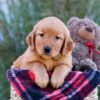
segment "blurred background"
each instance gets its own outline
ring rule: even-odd
[[[12,64],[12,63],[18,55],[19,56],[24,51],[27,45],[26,46],[25,38],[27,34],[31,31],[34,24],[41,19],[45,17],[53,15],[54,16],[58,17],[66,23],[69,18],[73,16],[77,16],[81,18],[86,17],[88,17],[92,19],[98,23],[100,26],[100,0],[0,0],[0,100],[8,100],[9,98],[9,92],[10,92],[9,88],[10,86],[6,78],[6,71]],[[100,96],[100,93],[98,93],[99,94]]]

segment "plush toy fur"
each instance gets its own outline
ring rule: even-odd
[[[100,70],[100,51],[98,49],[100,46],[100,27],[93,21],[88,18],[81,19],[76,17],[74,17],[70,19],[69,20],[67,24],[68,27],[70,31],[72,39],[73,39],[76,44],[76,46],[74,50],[73,51],[73,63],[74,65],[78,65],[78,67],[79,65],[78,70],[82,67],[80,66],[86,65],[93,68],[94,69],[96,69],[96,66],[97,64],[97,69]],[[96,65],[94,64],[96,63]]]
[[[95,70],[100,70],[100,51],[98,49],[100,46],[100,27],[93,21],[88,18],[85,18],[81,19],[76,17],[72,17],[67,23],[67,27],[69,28],[71,35],[72,38],[76,45],[74,49],[72,55],[73,53],[73,65],[75,65],[75,70],[84,70],[90,68],[94,69]],[[98,100],[98,88],[97,88],[85,99],[88,100]]]

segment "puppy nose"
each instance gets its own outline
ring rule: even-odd
[[[93,32],[92,28],[88,27],[84,28],[87,30],[85,31],[92,32]]]
[[[46,54],[50,53],[50,52],[52,48],[50,46],[46,46],[44,47],[44,51]]]

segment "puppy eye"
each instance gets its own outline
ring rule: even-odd
[[[42,33],[38,34],[42,37],[45,35]]]
[[[58,36],[57,36],[55,37],[57,41],[58,40],[62,38]]]

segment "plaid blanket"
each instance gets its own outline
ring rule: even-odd
[[[16,91],[19,96],[24,100],[83,100],[89,93],[93,91],[94,88],[96,88],[100,81],[100,72],[92,70],[90,70],[86,72],[73,71],[69,73],[69,74],[66,78],[64,83],[61,88],[56,89],[52,88],[50,84],[48,86],[46,89],[42,89],[37,86],[34,82],[35,78],[34,74],[31,71],[27,70],[20,70],[13,68],[9,68],[7,72],[7,76],[8,80],[13,87]]]

